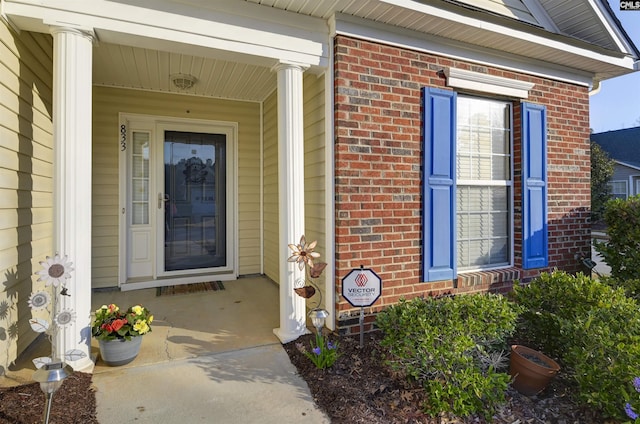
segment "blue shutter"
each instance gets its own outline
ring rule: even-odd
[[[521,110],[522,122],[522,237],[522,265],[524,269],[538,268],[548,266],[548,238],[547,215],[547,176],[546,171],[547,133],[546,110],[544,106],[531,104],[523,102]]]
[[[424,153],[423,174],[423,281],[454,280],[456,273],[455,213],[456,209],[455,183],[456,175],[455,169],[456,149],[455,140],[456,94],[452,91],[425,87],[423,91],[423,149]]]

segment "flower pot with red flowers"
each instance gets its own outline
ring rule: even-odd
[[[95,317],[92,324],[92,334],[98,341],[100,349],[100,355],[103,362],[111,366],[124,365],[134,360],[139,352],[143,335],[151,331],[152,316],[148,309],[139,304],[122,311],[116,304],[105,305],[95,311]]]
[[[510,370],[509,372],[513,379],[512,386],[519,392],[525,395],[530,396],[540,393],[556,375],[561,367],[552,359],[538,351],[521,345],[512,345],[510,359]]]

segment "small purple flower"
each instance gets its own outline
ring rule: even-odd
[[[332,350],[336,348],[336,346],[329,341],[327,343],[327,348],[330,350]]]
[[[637,392],[640,392],[640,377],[635,377],[633,380],[633,385]]]
[[[626,403],[624,408],[627,415],[630,419],[634,420],[638,418],[639,416],[633,409],[630,403]]]
[[[314,349],[312,350],[314,354],[319,355],[321,354],[321,348],[319,347],[314,347],[316,348],[312,348]]]

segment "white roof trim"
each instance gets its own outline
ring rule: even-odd
[[[626,43],[625,38],[622,34],[619,27],[614,23],[613,18],[609,14],[604,12],[604,6],[602,6],[600,2],[590,0],[586,3],[591,7],[602,23],[606,30],[614,41],[617,47],[623,52],[627,51],[628,52],[632,51],[631,47]]]
[[[623,166],[636,170],[640,170],[640,167],[622,161],[616,160],[614,160],[614,162],[622,166]]]
[[[555,33],[560,33],[560,32],[554,21],[550,18],[545,9],[540,5],[539,1],[535,0],[522,0],[524,4],[543,27],[548,30]]]
[[[434,6],[417,2],[414,0],[379,0],[381,2],[411,10],[428,15],[437,16],[455,23],[460,23],[472,28],[474,28],[511,37],[515,39],[520,40],[575,55],[627,68],[631,70],[634,69],[632,59],[627,57],[623,58],[617,58],[600,52],[592,51],[587,47],[574,45],[522,30],[511,28],[498,24],[471,17],[464,16],[451,11],[447,11]]]
[[[524,99],[528,98],[529,90],[531,90],[535,84],[497,76],[454,68],[447,68],[443,70],[447,78],[447,86],[455,88],[459,88],[488,93],[502,95]]]

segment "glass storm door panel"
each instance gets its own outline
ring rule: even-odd
[[[152,275],[153,255],[152,240],[153,228],[151,224],[152,207],[151,186],[150,157],[152,133],[149,129],[140,129],[141,126],[134,123],[135,128],[129,133],[128,160],[127,203],[124,209],[129,211],[127,218],[127,253],[126,257],[128,277],[135,278]]]
[[[175,131],[164,131],[164,272],[225,267],[227,264],[226,217],[226,146],[227,142],[225,134],[217,134]]]

